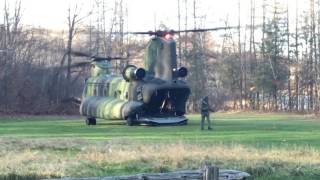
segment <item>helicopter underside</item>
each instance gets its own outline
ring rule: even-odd
[[[142,124],[153,125],[186,125],[188,120],[185,116],[178,116],[176,117],[142,117],[138,119],[138,122]]]

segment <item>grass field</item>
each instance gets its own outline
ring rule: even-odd
[[[0,178],[15,179],[31,179],[45,177],[76,176],[78,177],[95,176],[119,175],[145,172],[162,172],[180,169],[197,169],[203,161],[209,161],[222,168],[229,168],[243,170],[249,172],[258,180],[285,179],[320,179],[320,120],[310,115],[300,115],[245,112],[247,113],[218,113],[214,115],[214,131],[200,131],[199,120],[199,115],[189,115],[190,120],[188,126],[164,126],[160,127],[140,126],[129,127],[120,122],[98,121],[98,125],[89,127],[84,125],[84,121],[80,117],[30,116],[0,117],[0,174]]]

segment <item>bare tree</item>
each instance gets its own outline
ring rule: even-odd
[[[241,5],[240,0],[238,0],[238,46],[239,54],[238,56],[241,70],[239,71],[241,72],[240,79],[240,108],[243,109],[243,78],[244,70],[242,57],[242,53],[241,36]]]
[[[70,6],[68,9],[67,23],[68,27],[67,46],[66,54],[67,62],[67,74],[66,78],[67,80],[66,93],[65,97],[70,97],[70,86],[72,82],[71,79],[71,71],[72,57],[71,55],[73,42],[74,38],[78,32],[78,28],[77,25],[85,18],[89,15],[91,14],[91,12],[87,13],[89,14],[82,17],[80,17],[81,8],[80,10],[78,7],[78,5],[76,5],[72,11]],[[65,59],[63,58],[61,62],[61,64],[64,64]]]

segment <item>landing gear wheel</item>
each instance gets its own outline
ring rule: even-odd
[[[133,118],[130,116],[129,116],[126,121],[127,121],[127,125],[129,126],[133,126],[134,124],[134,118]]]
[[[96,125],[96,118],[92,117],[87,117],[86,120],[86,125]]]
[[[130,126],[132,126],[138,124],[137,119],[138,121],[139,117],[138,114],[134,114],[132,115],[128,117],[127,116],[126,122],[127,120],[127,125]]]

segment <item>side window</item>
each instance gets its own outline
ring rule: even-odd
[[[104,96],[104,86],[105,85],[101,84],[99,86],[99,96]]]
[[[142,90],[142,86],[138,86],[136,90],[137,96],[137,100],[139,101],[143,101],[143,97],[142,92],[143,88]]]
[[[105,96],[109,96],[109,83],[106,83],[104,89],[104,94]]]
[[[98,88],[95,84],[93,88],[94,88],[94,90],[93,95],[96,96],[98,95]]]
[[[108,90],[105,86],[104,92],[104,96],[108,96]]]

